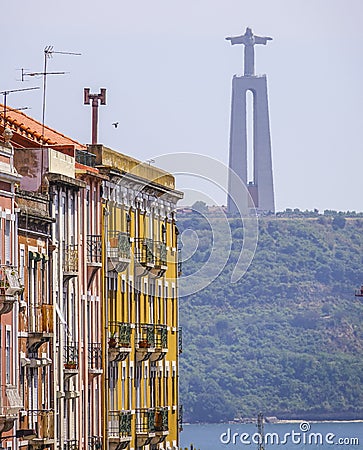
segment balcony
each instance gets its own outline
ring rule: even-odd
[[[97,272],[102,266],[102,239],[101,235],[87,235],[87,253],[86,257],[87,265],[88,285],[88,289],[89,289],[95,276]]]
[[[67,439],[69,440],[65,440],[63,448],[63,450],[79,450],[79,441],[75,439]]]
[[[116,361],[121,361],[126,359],[131,351],[131,324],[127,323],[119,322],[109,322],[108,327],[109,330],[108,347],[109,362]]]
[[[90,343],[88,346],[88,370],[90,374],[99,375],[97,374],[102,374],[102,347],[100,343]]]
[[[28,321],[28,340],[27,344],[29,352],[36,353],[40,346],[45,343],[50,341],[53,335],[53,305],[45,304],[35,306],[31,305],[29,306]]]
[[[155,351],[155,343],[154,324],[141,324],[137,326],[136,345],[136,357],[137,361],[144,361],[148,360]]]
[[[70,278],[78,276],[78,245],[74,244],[68,244],[64,246],[63,255],[63,275],[65,281],[69,281]]]
[[[164,242],[156,241],[154,242],[155,262],[155,266],[151,270],[152,274],[157,277],[159,277],[163,276],[167,269],[167,250],[166,245]]]
[[[147,238],[136,238],[135,241],[135,272],[137,276],[144,276],[149,272],[155,267],[155,263],[154,240]]]
[[[31,441],[31,446],[41,446],[52,443],[54,439],[54,410],[28,410],[27,414],[28,418],[28,428],[35,430],[36,437],[32,438]]]
[[[155,430],[158,432],[165,432],[169,430],[168,419],[168,407],[157,407],[155,413]]]
[[[178,423],[180,433],[182,430],[183,432],[183,405],[179,405],[178,412]]]
[[[182,327],[179,327],[178,330],[178,350],[179,356],[183,351],[183,342]]]
[[[156,436],[151,440],[151,444],[154,445],[163,442],[168,434],[169,434],[168,411],[168,407],[157,407],[155,410],[154,429],[155,427]]]
[[[74,344],[66,345],[64,348],[64,372],[65,376],[69,378],[70,377],[75,375],[78,374],[78,346],[75,342]]]
[[[179,278],[182,274],[182,255],[181,250],[182,249],[178,248],[177,253],[177,275]]]
[[[124,271],[128,266],[130,262],[131,252],[131,246],[130,237],[128,233],[117,231],[109,231],[108,234],[107,248],[108,266],[108,271],[114,271],[119,273]]]
[[[167,268],[167,248],[165,243],[160,241],[155,241],[149,238],[140,238],[135,240],[135,250],[136,274],[139,276],[143,276],[149,273],[157,278],[163,276]]]
[[[144,361],[150,359],[151,361],[155,361],[163,359],[168,350],[168,333],[166,325],[156,324],[140,324],[137,328],[136,344],[137,358],[138,361]]]
[[[9,313],[12,309],[17,296],[23,291],[23,287],[21,286],[18,271],[14,267],[10,266],[0,266],[0,315]]]
[[[167,268],[167,251],[166,244],[162,242],[158,241],[154,241],[155,257],[155,266],[161,268]]]
[[[155,408],[140,408],[136,410],[136,427],[137,447],[141,447],[150,444],[156,436],[155,423]]]
[[[10,385],[6,385],[4,391],[2,386],[0,386],[0,399],[1,403],[0,410],[0,435],[12,429],[16,420],[17,420],[19,411],[23,408],[23,404],[18,392],[17,387]]]
[[[155,343],[155,351],[151,356],[151,361],[156,361],[160,360],[164,358],[168,350],[168,332],[167,327],[166,325],[156,324],[158,325],[154,325]]]
[[[89,436],[88,439],[88,449],[91,450],[101,450],[102,448],[102,437],[100,436]]]
[[[130,411],[110,411],[109,414],[108,432],[108,436],[109,446],[110,450],[118,450],[127,448],[132,438],[132,415]]]

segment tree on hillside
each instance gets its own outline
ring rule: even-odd
[[[199,212],[199,213],[203,214],[208,212],[208,208],[207,204],[203,201],[197,200],[192,206],[192,210],[195,211]]]

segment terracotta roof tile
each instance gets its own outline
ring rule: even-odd
[[[6,124],[11,127],[13,132],[23,135],[37,142],[41,141],[50,145],[74,145],[76,149],[87,150],[86,146],[45,125],[44,128],[44,138],[42,135],[42,124],[36,120],[28,116],[22,112],[7,106],[6,113]],[[3,127],[3,113],[4,105],[0,104],[0,122]]]

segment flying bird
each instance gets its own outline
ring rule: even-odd
[[[112,123],[112,124],[116,129],[118,126],[119,122],[116,122]]]

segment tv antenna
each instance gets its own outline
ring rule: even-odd
[[[4,98],[3,105],[4,107],[3,112],[4,130],[5,128],[6,116],[7,102],[7,98],[8,94],[16,92],[26,91],[33,90],[41,89],[38,87],[32,87],[30,88],[26,88],[10,90],[1,91],[0,94],[1,96],[2,94]],[[24,109],[26,108],[22,108],[20,109]]]
[[[43,76],[43,89],[42,112],[42,134],[44,138],[45,115],[46,107],[46,87],[47,75],[63,75],[67,73],[63,71],[61,72],[47,72],[47,62],[54,54],[73,55],[80,56],[82,53],[59,51],[55,51],[53,46],[49,45],[44,48],[44,63],[43,72],[30,72],[26,73],[22,68],[22,81],[24,81],[24,76]]]

